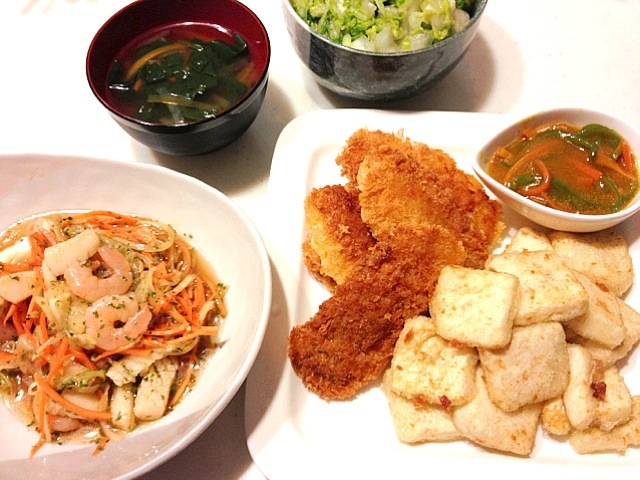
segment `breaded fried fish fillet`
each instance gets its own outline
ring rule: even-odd
[[[457,168],[455,161],[445,153],[399,135],[363,129],[353,134],[336,160],[348,182],[345,186],[331,186],[313,190],[304,202],[308,236],[303,246],[305,264],[311,272],[333,290],[333,295],[321,304],[316,314],[305,323],[294,327],[289,334],[288,354],[293,369],[307,387],[321,397],[330,400],[350,398],[382,373],[392,355],[396,341],[406,319],[426,312],[441,269],[447,265],[464,265],[482,268],[492,243],[502,228],[500,206],[487,197],[479,183]]]
[[[371,249],[376,243],[367,225],[362,221],[357,193],[348,191],[341,185],[331,185],[312,190],[307,196],[304,203],[307,237],[303,247],[305,265],[317,278],[330,288],[343,283],[358,269]]]
[[[437,161],[443,162],[443,167],[456,168],[455,161],[442,152],[434,150],[423,143],[413,142],[401,133],[392,133],[363,128],[358,130],[348,138],[344,147],[336,158],[336,162],[341,168],[341,173],[348,181],[347,188],[351,190],[357,190],[357,177],[360,166],[366,155],[377,150],[383,146],[396,149],[406,154],[411,154],[414,158],[427,159],[432,164]]]
[[[307,387],[321,397],[328,400],[348,399],[381,374],[391,357],[397,339],[406,319],[426,311],[440,271],[446,265],[464,263],[465,253],[460,243],[446,229],[433,225],[411,230],[400,227],[393,232],[391,244],[379,243],[373,248],[380,254],[370,256],[357,277],[337,286],[332,296],[321,304],[317,313],[306,323],[296,326],[290,331],[288,353],[293,369]]]
[[[467,254],[466,267],[482,268],[492,245],[502,229],[501,208],[497,202],[489,199],[481,185],[470,175],[457,168],[452,159],[442,151],[433,149],[401,150],[384,144],[365,155],[358,171],[357,180],[362,219],[370,228],[375,238],[380,241],[387,241],[392,233],[399,225],[409,229],[420,227],[425,224],[438,225],[448,230],[461,241]]]

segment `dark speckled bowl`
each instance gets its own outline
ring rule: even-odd
[[[138,0],[125,7],[108,19],[95,36],[89,48],[86,63],[87,79],[94,94],[120,126],[138,141],[157,151],[174,155],[197,155],[217,150],[237,140],[250,126],[258,114],[266,93],[271,50],[268,34],[263,24],[251,10],[236,0]],[[116,56],[126,44],[134,42],[148,31],[178,23],[190,22],[208,23],[241,35],[248,44],[250,54],[261,72],[260,77],[255,85],[239,103],[215,117],[199,121],[173,125],[163,125],[145,122],[124,114],[111,104],[107,92],[107,75]]]
[[[315,32],[300,18],[291,5],[289,0],[282,0],[285,20],[291,41],[298,56],[309,69],[319,84],[340,95],[364,100],[381,101],[395,100],[410,97],[431,87],[450,71],[462,58],[476,34],[481,16],[488,0],[477,0],[469,23],[463,30],[446,39],[427,48],[409,52],[395,53],[371,53],[343,46],[324,37]]]

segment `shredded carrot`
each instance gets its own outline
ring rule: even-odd
[[[169,294],[164,296],[158,301],[154,307],[153,311],[153,315],[156,316],[168,312],[173,302],[173,298],[171,294]]]
[[[602,172],[585,162],[573,159],[567,159],[575,169],[579,171],[584,174],[591,179],[592,182],[596,182],[600,180],[602,176]]]
[[[134,217],[105,210],[98,210],[76,215],[72,218],[72,224],[88,224],[96,226],[107,226],[106,220],[107,218],[111,225],[134,225],[137,221]]]
[[[92,362],[97,362],[112,355],[121,354],[135,346],[135,342],[131,342],[131,343],[115,349],[102,352],[96,356],[92,357]]]
[[[43,341],[44,342],[46,342],[49,338],[48,332],[47,319],[46,315],[44,311],[41,311],[39,317],[39,325]]]
[[[127,345],[120,348],[103,352],[92,358],[95,362],[114,355],[130,355],[147,356],[151,355],[153,349],[164,346],[163,342],[150,342],[144,339],[140,342],[140,346]],[[146,334],[151,335],[156,332],[153,331]]]
[[[626,171],[633,173],[634,165],[631,149],[629,144],[626,140],[622,140],[621,145],[622,156],[621,154],[622,164]]]
[[[73,403],[66,399],[61,395],[50,385],[43,379],[37,376],[36,375],[35,379],[40,389],[42,389],[45,394],[55,402],[67,410],[82,418],[89,420],[110,420],[111,416],[110,412],[106,411],[96,411],[87,409]]]
[[[19,304],[11,304],[5,316],[4,323],[6,324],[8,320],[12,321],[14,327],[19,335],[26,333],[25,328],[26,310],[23,306],[23,301]]]
[[[160,337],[168,337],[178,335],[188,330],[190,326],[184,323],[180,323],[172,327],[162,328],[158,328],[148,331],[147,334],[151,336]]]
[[[100,438],[96,445],[96,447],[93,453],[93,456],[97,455],[104,450],[109,440],[109,439],[106,434],[102,433],[101,434]]]
[[[16,354],[8,352],[2,351],[0,351],[0,363],[8,363],[13,361],[17,359]]]
[[[95,370],[97,369],[97,367],[86,354],[81,350],[71,347],[69,347],[69,351],[75,360],[76,360],[88,369]]]
[[[167,271],[167,266],[166,262],[160,262],[154,271],[153,275],[155,282],[156,284],[159,279],[167,279],[171,278],[172,274]]]
[[[203,326],[188,333],[180,337],[173,340],[167,341],[166,344],[173,344],[185,341],[185,340],[190,339],[201,336],[216,336],[219,332],[219,326],[215,325],[216,326]]]
[[[184,317],[179,311],[174,308],[171,308],[168,313],[174,319],[180,323],[186,326],[187,326],[191,325],[187,318]]]
[[[17,308],[16,304],[12,303],[9,307],[5,315],[3,322],[5,326],[9,320],[12,320],[13,316],[15,313]]]
[[[144,81],[140,78],[138,78],[134,83],[132,88],[134,92],[139,92],[144,86]]]
[[[192,303],[190,298],[184,289],[176,298],[181,309],[181,314],[191,326],[194,324],[193,317],[194,317],[193,312]]]
[[[204,284],[203,280],[199,277],[197,277],[194,283],[194,288],[193,286],[194,294],[194,304],[198,311],[202,308],[206,300]]]
[[[189,46],[183,42],[176,42],[159,47],[149,52],[138,59],[130,66],[125,75],[125,80],[130,80],[138,71],[141,68],[148,62],[159,56],[163,55],[170,52],[181,50],[185,50]]]
[[[30,458],[32,458],[37,452],[46,442],[45,436],[41,435],[38,441],[32,448],[30,454]]]
[[[46,401],[45,396],[43,392],[39,390],[36,390],[34,401],[38,426],[37,427],[40,434],[40,438],[38,442],[33,446],[31,450],[30,457],[33,457],[36,453],[46,442]]]
[[[67,354],[69,344],[66,335],[61,342],[57,352],[54,359],[50,363],[49,372],[47,378],[47,382],[51,384],[56,375],[61,371],[63,366],[65,362],[73,357],[73,354]]]
[[[14,263],[0,262],[0,274],[5,274],[16,273],[31,270],[32,266],[27,263]]]
[[[44,257],[44,249],[50,245],[49,241],[41,231],[35,231],[28,236],[31,251],[29,260],[29,264],[33,266],[40,266]]]
[[[217,335],[220,327],[217,325],[211,325],[207,326],[203,326],[196,329],[192,332],[192,335],[197,336],[208,336]]]
[[[539,159],[548,154],[553,152],[553,142],[548,142],[533,148],[522,156],[509,170],[503,180],[504,185],[508,186],[519,173],[533,161],[533,159]]]

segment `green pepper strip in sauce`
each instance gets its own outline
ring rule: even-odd
[[[568,204],[577,211],[581,210],[585,207],[596,208],[598,205],[576,192],[563,182],[554,177],[551,181],[553,187],[566,198],[558,201],[560,203],[566,203]]]
[[[542,177],[531,174],[524,174],[514,178],[511,182],[510,181],[508,187],[512,190],[517,191],[524,187],[530,186],[534,186],[540,183]]]
[[[623,201],[622,197],[618,189],[612,180],[607,176],[603,174],[601,182],[606,186],[614,193],[615,197],[615,201],[613,207],[614,211],[618,211],[621,209]]]
[[[536,136],[538,138],[558,138],[575,146],[583,150],[589,150],[591,157],[595,156],[599,147],[599,145],[579,134],[576,134],[559,130],[552,129],[541,133]]]
[[[577,135],[582,138],[586,139],[596,137],[598,144],[603,143],[612,148],[616,148],[622,141],[622,137],[613,130],[605,126],[598,124],[589,124],[580,129]]]

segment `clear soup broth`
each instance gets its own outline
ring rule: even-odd
[[[111,67],[107,80],[107,100],[122,114],[145,122],[170,125],[194,122],[217,116],[231,108],[245,97],[259,80],[259,74],[246,42],[239,34],[214,25],[202,23],[183,23],[153,30],[127,44],[117,55]]]

